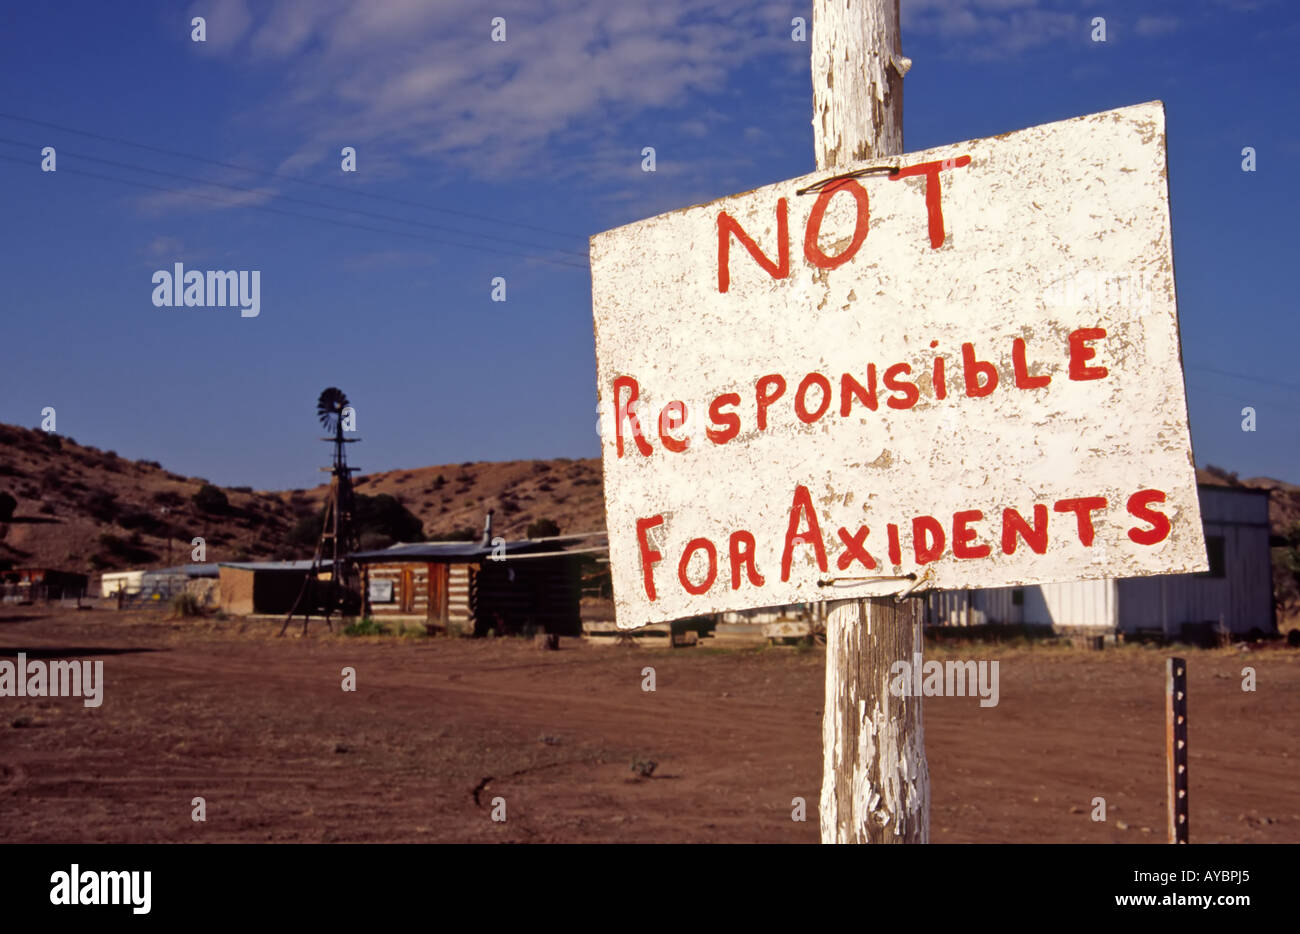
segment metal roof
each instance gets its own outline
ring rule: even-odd
[[[312,569],[313,561],[309,559],[290,561],[236,562],[220,562],[218,566],[257,571],[306,571]],[[321,566],[328,566],[331,562],[326,559],[321,562]]]
[[[475,559],[484,558],[495,553],[516,554],[545,550],[550,547],[547,543],[529,540],[511,541],[501,545],[484,547],[478,542],[430,542],[399,544],[389,548],[352,553],[351,557],[356,560],[371,563],[387,561]]]
[[[206,563],[196,564],[192,563],[182,565],[146,571],[145,574],[158,575],[184,575],[191,578],[202,577],[217,577],[219,572],[219,563]]]

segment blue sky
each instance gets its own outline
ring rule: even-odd
[[[0,242],[5,289],[0,421],[36,427],[42,407],[55,406],[60,434],[225,484],[287,489],[317,484],[327,453],[314,420],[315,396],[327,385],[341,385],[359,410],[355,462],[368,471],[444,462],[598,455],[587,236],[603,229],[813,170],[809,44],[791,41],[791,18],[810,17],[810,3],[627,2],[367,0],[363,2],[10,3],[0,15]],[[905,147],[915,150],[1154,99],[1166,102],[1177,286],[1196,461],[1300,482],[1300,375],[1296,371],[1294,208],[1300,200],[1298,8],[1285,0],[1174,2],[1049,2],[1045,0],[903,0],[903,51],[915,61],[905,88]],[[177,261],[191,268],[261,270],[261,315],[243,320],[237,310],[154,308],[150,276]],[[39,172],[40,147],[56,147],[59,172]],[[358,173],[340,171],[340,147],[357,148]],[[491,17],[506,17],[507,42],[490,42]],[[657,172],[641,172],[641,147],[656,147]],[[1257,408],[1258,431],[1241,432],[1242,407]],[[206,17],[207,42],[191,42],[191,19]],[[1256,148],[1258,171],[1241,172],[1242,147]],[[491,302],[493,277],[506,277],[508,301]],[[1107,42],[1091,41],[1094,16],[1106,18]]]

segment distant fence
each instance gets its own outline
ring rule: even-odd
[[[16,604],[37,603],[47,603],[85,599],[87,595],[85,585],[75,586],[63,584],[52,584],[21,582],[0,582],[0,603]]]
[[[185,593],[193,595],[201,606],[216,606],[219,586],[215,578],[204,578],[192,579],[185,575],[148,575],[143,580],[139,591],[110,595],[108,599],[117,599],[121,609],[170,608],[174,598]]]

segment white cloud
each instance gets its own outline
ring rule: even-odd
[[[595,141],[651,108],[678,106],[694,94],[724,89],[732,71],[751,59],[788,45],[789,10],[782,4],[712,0],[658,0],[654,3],[591,3],[586,0],[499,0],[489,8],[471,1],[371,0],[360,4],[335,0],[276,0],[227,55],[243,67],[284,68],[284,94],[259,117],[297,133],[304,141],[283,165],[297,168],[333,158],[339,147],[381,141],[386,152],[448,159],[482,174],[529,170],[542,146],[558,138]],[[490,41],[492,16],[506,17],[507,42]]]
[[[1075,8],[1062,8],[1059,2],[1041,2],[1037,0],[902,0],[902,20],[904,51],[908,50],[908,35],[918,35],[935,39],[949,52],[957,56],[980,60],[1000,60],[1013,58],[1028,50],[1060,41],[1073,35],[1086,37],[1087,18]]]

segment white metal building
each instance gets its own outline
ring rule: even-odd
[[[1174,638],[1220,627],[1235,635],[1257,629],[1267,634],[1276,631],[1269,542],[1269,496],[1266,490],[1199,484],[1198,491],[1210,568],[1208,573],[1068,582],[1024,587],[933,593],[927,599],[926,622],[931,625],[968,625],[997,624],[1046,626],[1059,631],[1095,634],[1152,631]]]

